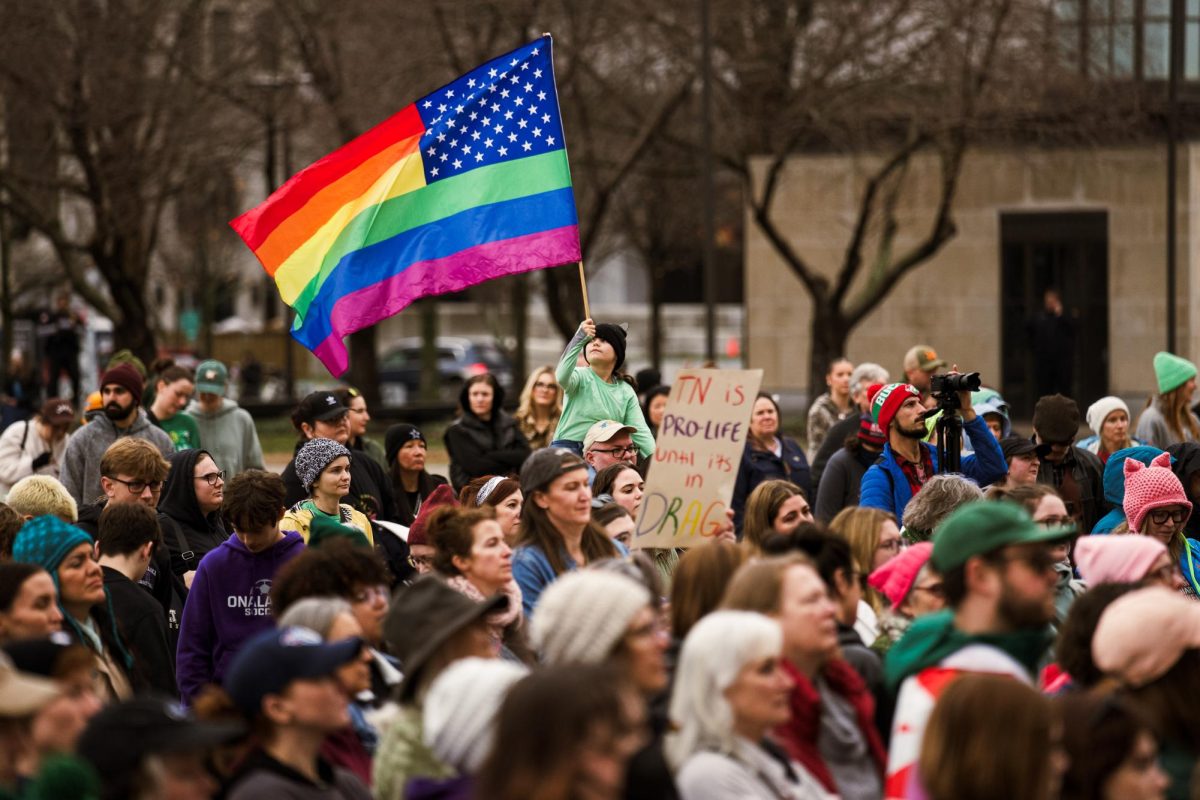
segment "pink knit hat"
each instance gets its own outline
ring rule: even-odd
[[[1171,469],[1171,455],[1164,452],[1152,460],[1148,467],[1135,459],[1127,459],[1124,464],[1125,486],[1124,509],[1131,531],[1140,532],[1146,514],[1156,508],[1173,505],[1184,505],[1190,514],[1192,507],[1179,480]]]
[[[932,542],[925,541],[912,545],[870,574],[868,583],[887,597],[893,608],[898,608],[909,592],[922,567],[929,561],[933,548]]]
[[[1092,640],[1092,654],[1097,667],[1132,687],[1143,686],[1161,677],[1171,669],[1187,649],[1200,648],[1200,604],[1164,587],[1156,586],[1134,591],[1120,597],[1105,609],[1101,616]]]
[[[1141,581],[1159,558],[1168,553],[1166,546],[1155,537],[1135,535],[1092,535],[1081,537],[1076,541],[1074,555],[1080,574],[1090,587],[1106,583],[1135,583]]]

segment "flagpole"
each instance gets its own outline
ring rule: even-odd
[[[578,262],[579,266],[579,272],[584,310],[584,315],[585,319],[591,319],[587,287],[583,261],[582,259]]]

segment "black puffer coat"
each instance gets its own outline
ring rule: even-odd
[[[520,430],[515,419],[503,410],[504,390],[493,379],[491,383],[494,392],[491,419],[486,422],[470,411],[468,395],[471,384],[464,385],[459,398],[461,415],[444,433],[444,442],[449,456],[451,481],[456,494],[465,485],[475,478],[487,475],[506,475],[517,472],[531,451],[527,440]]]

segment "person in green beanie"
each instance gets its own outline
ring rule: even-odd
[[[982,672],[1004,674],[1031,685],[1039,662],[1053,638],[1048,624],[1054,617],[1057,579],[1051,545],[1073,537],[1074,527],[1040,527],[1021,506],[1007,502],[975,501],[956,510],[934,531],[931,563],[942,576],[948,609],[916,620],[904,637],[890,650],[884,670],[889,690],[897,694],[884,796],[903,798],[919,776],[914,774],[925,728],[936,699],[957,673]]]
[[[1157,385],[1157,395],[1150,398],[1138,421],[1135,434],[1136,438],[1145,444],[1163,449],[1169,446],[1186,442],[1200,442],[1200,420],[1191,409],[1192,399],[1196,386],[1197,367],[1191,361],[1167,352],[1159,352],[1154,357],[1153,363]]]
[[[13,561],[40,565],[50,574],[58,591],[58,603],[63,613],[63,629],[73,641],[88,648],[93,658],[97,694],[107,701],[130,698],[135,691],[150,688],[142,675],[136,672],[134,660],[119,631],[101,567],[96,558],[93,537],[78,528],[49,515],[31,519],[19,531],[13,545]]]

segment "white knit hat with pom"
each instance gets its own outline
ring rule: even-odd
[[[497,713],[509,689],[529,672],[522,664],[499,659],[467,658],[453,663],[434,680],[425,698],[423,710],[423,737],[425,743],[439,760],[466,775],[478,772],[491,748]]]
[[[542,594],[534,610],[530,630],[532,643],[547,664],[558,664],[571,662],[600,663],[611,654],[635,615],[652,602],[650,592],[638,582],[622,574],[600,570],[581,570],[563,575],[548,586]]]

